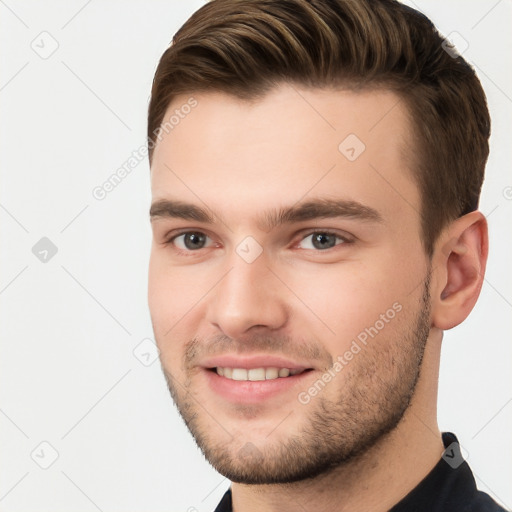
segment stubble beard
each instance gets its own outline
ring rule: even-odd
[[[204,423],[212,420],[188,387],[189,382],[178,384],[162,366],[171,395],[183,419],[205,457],[218,472],[233,482],[248,484],[285,484],[314,478],[346,465],[364,453],[396,428],[410,404],[418,381],[425,348],[430,329],[430,297],[429,292],[430,270],[425,280],[422,300],[414,318],[390,339],[384,339],[385,330],[363,348],[343,370],[343,383],[336,399],[328,399],[324,390],[306,406],[311,410],[303,417],[299,433],[286,437],[270,436],[265,446],[257,446],[247,439],[232,439],[228,442],[212,438]]]

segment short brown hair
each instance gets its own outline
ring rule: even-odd
[[[261,97],[276,85],[286,82],[311,87],[331,87],[358,90],[381,87],[395,91],[406,102],[413,127],[414,143],[410,156],[412,167],[422,198],[421,212],[424,248],[431,257],[436,239],[448,222],[477,209],[489,150],[490,120],[484,92],[474,71],[463,58],[446,49],[445,41],[428,18],[417,11],[393,0],[212,0],[194,13],[175,35],[171,44],[161,58],[154,77],[148,115],[148,142],[150,163],[156,141],[156,133],[173,98],[178,95],[204,91],[222,91],[247,100]]]

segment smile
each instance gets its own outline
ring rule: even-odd
[[[296,375],[305,371],[306,370],[273,367],[263,368],[265,367],[248,369],[244,368],[220,367],[220,366],[213,369],[218,375],[232,380],[241,381],[257,381],[272,380],[280,378],[285,378]]]

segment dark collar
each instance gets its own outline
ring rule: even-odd
[[[440,460],[427,476],[410,492],[394,506],[388,512],[507,512],[498,505],[485,493],[477,490],[476,483],[470,468],[463,458],[457,438],[453,433],[447,432],[441,434],[445,450]],[[232,512],[232,502],[231,489],[228,489],[214,512]]]
[[[483,511],[505,511],[486,494],[477,490],[475,479],[469,466],[463,457],[457,437],[453,433],[443,432],[442,437],[445,450],[439,462],[421,482],[388,512],[414,512]]]

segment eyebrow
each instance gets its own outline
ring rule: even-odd
[[[280,225],[308,221],[323,218],[346,218],[369,222],[382,223],[383,219],[378,211],[359,202],[350,200],[328,199],[314,199],[293,205],[264,212],[258,223],[258,227],[265,231],[269,231]],[[215,217],[209,210],[192,204],[170,199],[161,199],[154,202],[150,208],[150,220],[152,221],[157,218],[176,218],[210,224],[215,223]]]

